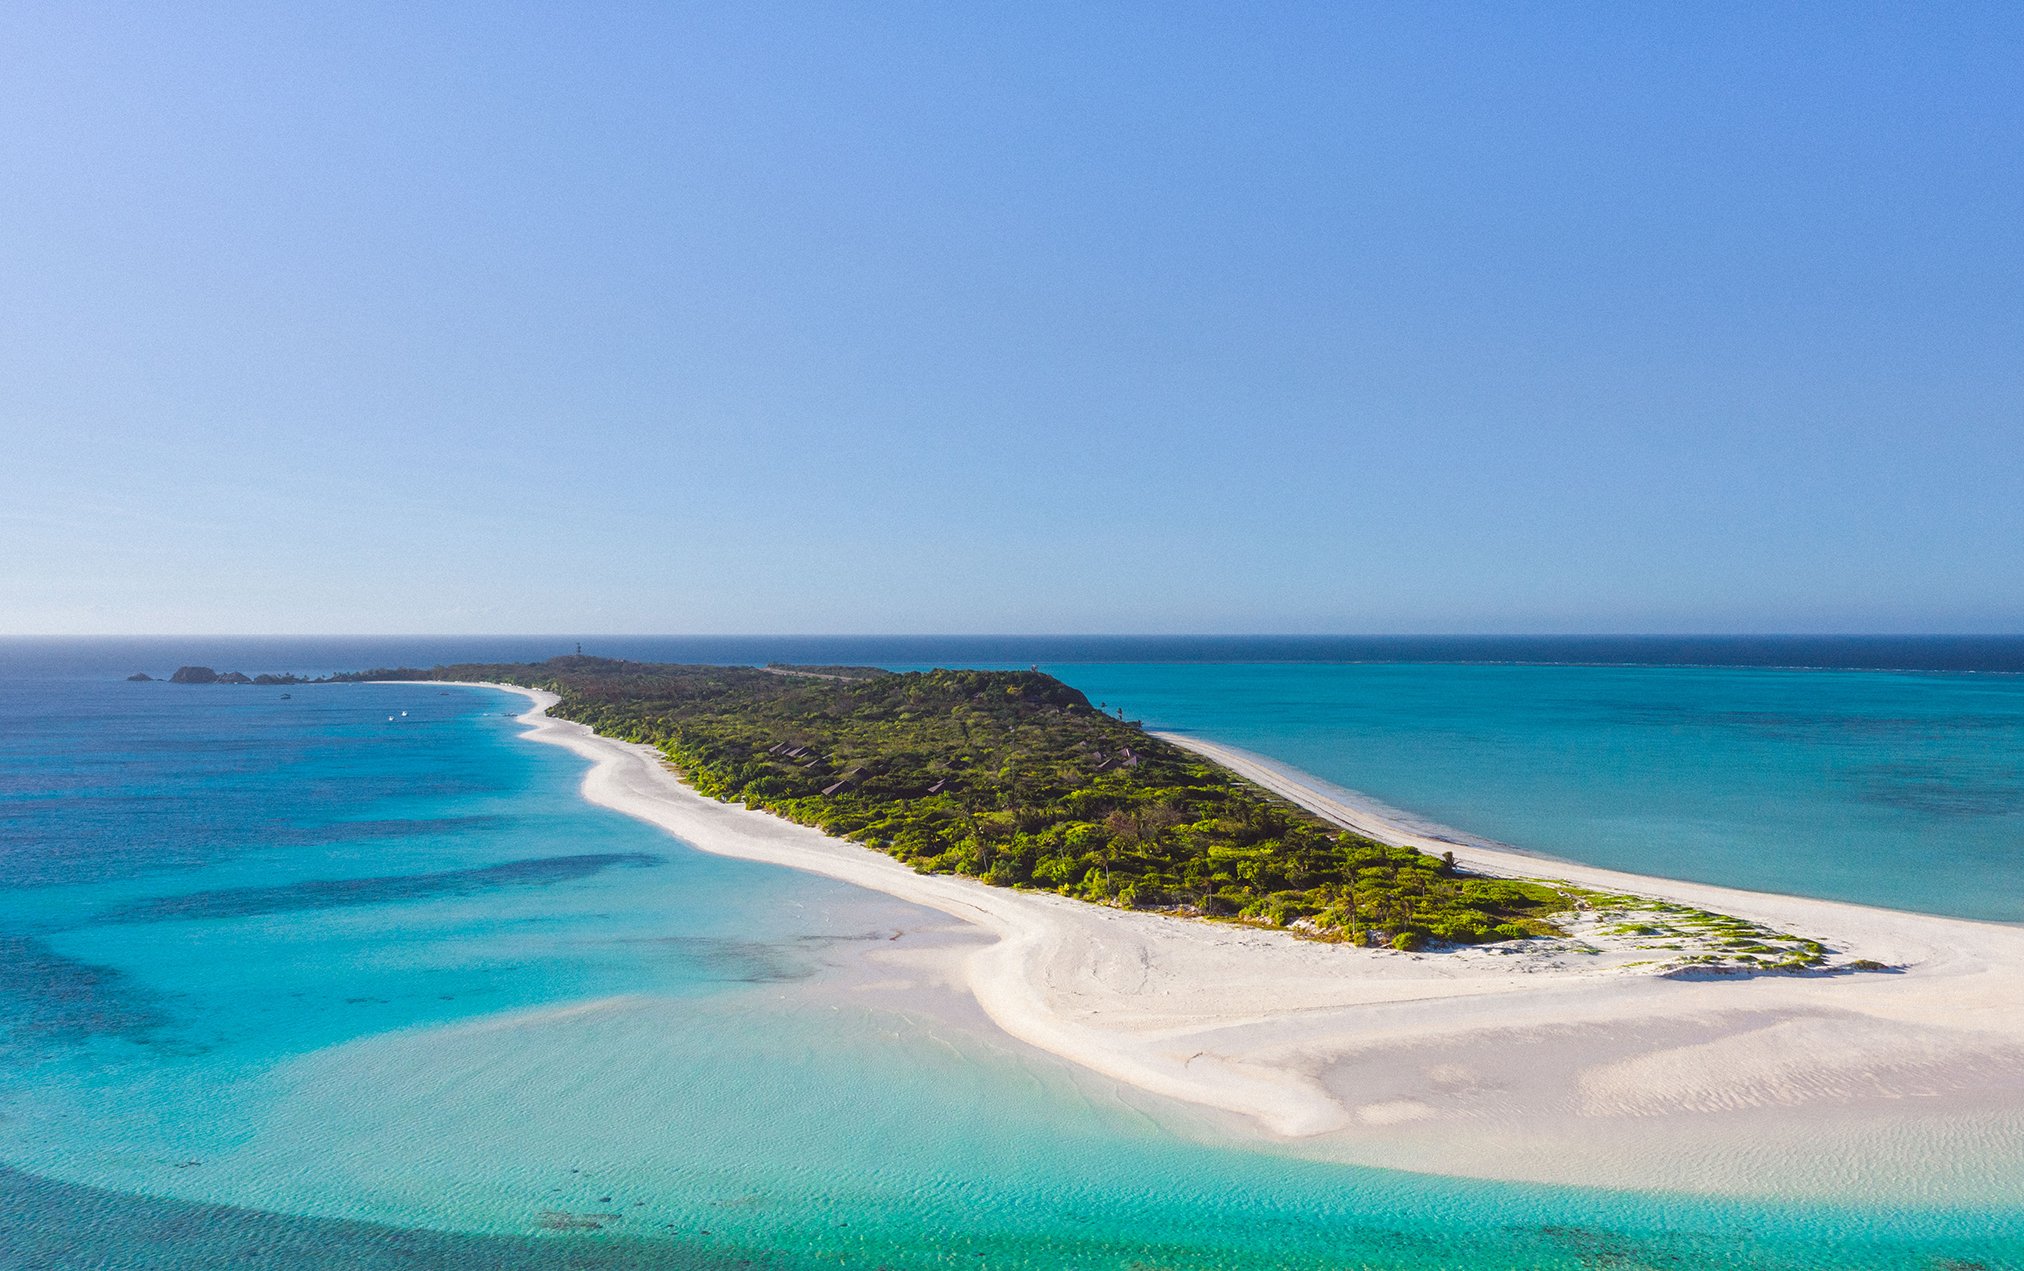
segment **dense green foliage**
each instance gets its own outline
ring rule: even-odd
[[[1429,941],[1471,943],[1551,933],[1548,916],[1569,906],[1566,895],[1541,884],[1468,875],[1429,855],[1346,833],[1196,755],[1098,711],[1075,689],[1041,673],[947,670],[897,674],[865,669],[654,665],[569,656],[534,665],[479,665],[365,673],[354,678],[484,679],[550,689],[563,699],[551,712],[610,736],[655,745],[694,788],[864,843],[924,871],[958,873],[1001,885],[1043,889],[1100,903],[1244,920],[1352,942],[1414,949]]]

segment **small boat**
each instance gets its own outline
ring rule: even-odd
[[[280,700],[290,700],[293,694],[285,693],[280,696]]]
[[[391,715],[387,717],[388,722],[394,722],[395,717]]]
[[[404,710],[400,712],[401,717],[406,717],[408,714],[408,712]]]

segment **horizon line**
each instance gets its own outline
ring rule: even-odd
[[[0,640],[238,639],[381,640],[421,639],[626,640],[653,639],[724,640],[1025,640],[1050,639],[1133,640],[1542,640],[1645,640],[2024,639],[2024,631],[1869,631],[1650,631],[1464,632],[1442,631],[1400,632],[1226,632],[1038,631],[1016,632],[608,632],[587,631],[387,632],[44,632],[0,633]]]

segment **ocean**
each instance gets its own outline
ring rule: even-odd
[[[193,662],[254,673],[545,656],[574,649],[569,639],[0,641],[0,1267],[1371,1267],[1996,1267],[2024,1265],[2024,1205],[1879,1206],[1855,1195],[1808,1204],[1489,1183],[1338,1166],[1237,1143],[1213,1126],[1002,1037],[955,993],[886,992],[909,953],[975,940],[938,914],[832,881],[703,854],[575,795],[583,761],[518,737],[518,699],[483,690],[401,685],[191,687],[123,680]],[[1040,665],[1135,718],[1258,751],[1472,837],[1617,868],[2004,921],[2024,920],[2024,642],[1586,642],[645,640],[584,639],[586,652],[669,660]]]

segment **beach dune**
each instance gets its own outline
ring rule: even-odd
[[[707,799],[682,785],[652,748],[615,741],[545,714],[553,696],[513,687],[534,704],[522,718],[535,740],[563,746],[593,761],[582,787],[587,799],[659,826],[697,849],[819,873],[939,910],[997,937],[948,968],[1004,1032],[1118,1082],[1185,1133],[1243,1136],[1274,1151],[1431,1172],[1532,1181],[1789,1197],[1857,1195],[1915,1203],[2013,1202],[2024,1193],[2024,929],[1615,873],[1427,835],[1345,795],[1259,757],[1182,736],[1169,738],[1318,813],[1379,839],[1455,854],[1461,866],[1486,873],[1552,879],[1728,913],[1822,941],[1843,955],[1889,965],[1889,972],[1672,979],[1572,940],[1411,954],[1300,940],[1289,933],[1109,908],[914,871],[878,852],[760,812]]]

